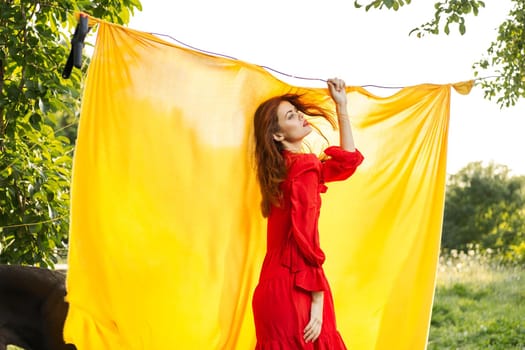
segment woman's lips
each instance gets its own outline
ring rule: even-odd
[[[309,124],[307,120],[305,120],[303,124],[303,127],[310,125]]]

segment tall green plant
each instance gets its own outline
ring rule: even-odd
[[[0,4],[0,263],[33,264],[50,267],[57,259],[57,254],[68,238],[69,194],[73,147],[70,138],[60,135],[59,131],[67,130],[71,125],[63,125],[63,120],[78,120],[82,82],[82,72],[75,69],[69,79],[62,79],[61,74],[70,50],[69,41],[76,25],[75,11],[82,11],[112,22],[126,24],[135,9],[141,10],[140,0],[107,0],[94,2],[87,0],[3,0]]]

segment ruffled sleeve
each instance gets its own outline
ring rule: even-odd
[[[346,180],[346,179],[353,175],[357,168],[365,158],[363,156],[357,148],[354,152],[347,151],[338,146],[331,146],[324,151],[330,158],[322,163],[322,180],[325,182]]]
[[[291,214],[291,229],[285,249],[283,260],[284,265],[289,267],[295,274],[295,285],[307,291],[315,291],[328,290],[328,284],[322,266],[325,260],[325,255],[319,245],[319,240],[317,228],[317,224],[319,212],[319,182],[320,170],[318,162],[316,166],[308,166],[297,174],[291,178],[290,186]]]

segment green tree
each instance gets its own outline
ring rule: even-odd
[[[508,168],[503,165],[497,165],[492,163],[484,168],[480,161],[469,164],[456,174],[449,176],[447,185],[442,240],[442,247],[447,248],[465,249],[468,244],[479,244],[481,248],[488,248],[501,250],[507,252],[520,246],[525,241],[525,176],[511,176]]]
[[[525,43],[525,0],[509,0],[513,5],[506,19],[500,24],[496,40],[489,44],[486,54],[473,64],[474,75],[479,76],[485,71],[495,72],[496,76],[492,79],[479,80],[479,83],[484,90],[485,98],[491,100],[495,98],[500,107],[508,107],[515,104],[521,98],[525,97]],[[484,1],[476,0],[444,0],[442,1],[433,1],[435,10],[434,18],[409,32],[421,37],[427,34],[439,34],[442,30],[445,34],[449,35],[451,25],[456,25],[462,36],[466,31],[465,18],[469,15],[477,16],[480,10],[485,7]],[[358,8],[365,7],[366,11],[375,8],[385,8],[397,11],[402,6],[410,4],[412,0],[374,0],[362,5],[359,0],[355,0],[354,6]]]
[[[62,79],[61,74],[70,50],[69,41],[76,25],[75,11],[82,11],[112,22],[126,24],[135,9],[141,10],[140,0],[104,0],[95,2],[88,0],[2,0],[0,4],[0,263],[34,264],[42,266],[51,266],[56,260],[57,254],[67,241],[69,221],[69,190],[73,147],[70,139],[62,134],[78,120],[79,108],[82,85],[82,72],[75,69],[69,79]],[[64,126],[64,120],[73,122]]]

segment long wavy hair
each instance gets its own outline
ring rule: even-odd
[[[257,109],[254,116],[255,157],[257,177],[262,195],[261,209],[263,217],[268,217],[272,205],[279,206],[282,196],[280,185],[285,179],[287,174],[287,170],[283,152],[284,148],[281,142],[274,140],[273,135],[280,130],[278,121],[277,110],[281,102],[288,101],[304,114],[313,117],[321,117],[327,120],[335,130],[337,126],[333,114],[329,111],[306,99],[305,95],[291,94],[284,95],[271,98],[262,103]]]

